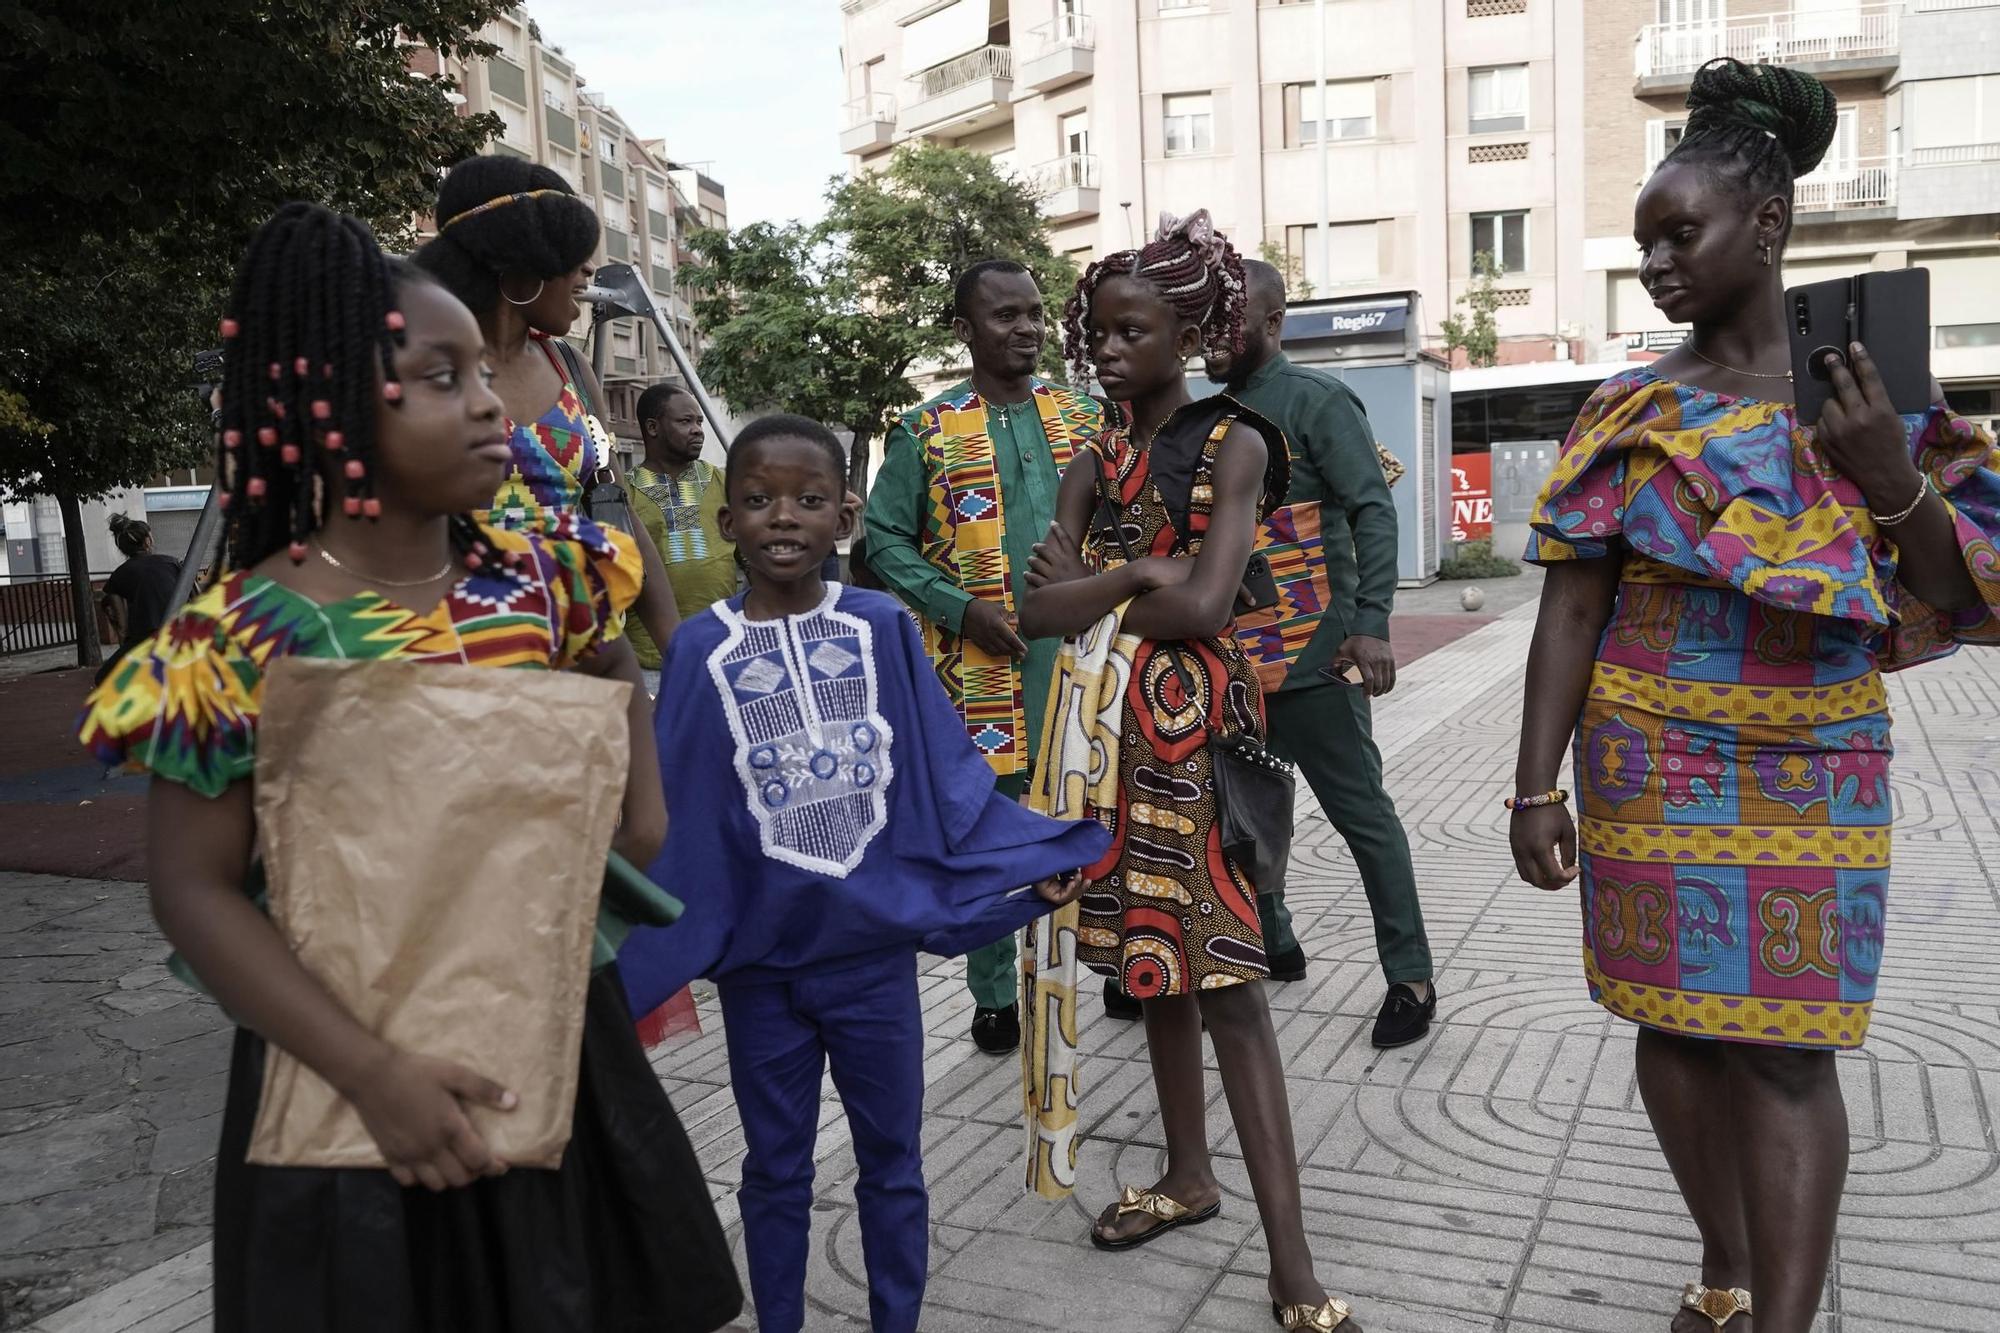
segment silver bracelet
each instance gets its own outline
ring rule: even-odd
[[[1910,504],[1896,514],[1887,516],[1871,513],[1879,526],[1896,526],[1908,520],[1916,511],[1933,489],[1931,481],[1927,474],[1923,477],[1918,493]]]

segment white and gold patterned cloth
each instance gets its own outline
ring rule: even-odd
[[[1073,902],[1029,926],[1023,957],[1023,992],[1028,1031],[1022,1049],[1025,1121],[1028,1134],[1027,1190],[1050,1200],[1066,1198],[1074,1188],[1077,1158],[1079,1030],[1077,932],[1080,908]],[[1129,602],[1119,606],[1083,634],[1062,644],[1048,701],[1041,745],[1027,799],[1031,809],[1060,820],[1088,819],[1091,805],[1115,809],[1122,702],[1140,639],[1120,630]]]

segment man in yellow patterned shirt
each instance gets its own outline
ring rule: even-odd
[[[633,516],[647,529],[659,551],[683,622],[715,602],[733,596],[738,588],[734,546],[721,536],[716,517],[726,498],[721,470],[700,459],[704,438],[704,417],[694,396],[679,386],[662,383],[648,388],[639,399],[636,412],[645,446],[644,462],[629,472]],[[659,649],[633,620],[626,628],[651,688],[656,688],[661,659]]]

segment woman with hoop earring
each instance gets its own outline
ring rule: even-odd
[[[596,214],[560,174],[549,168],[504,156],[479,156],[462,161],[448,173],[435,212],[439,233],[414,258],[472,310],[486,340],[494,389],[506,411],[513,462],[485,520],[498,527],[542,530],[577,514],[589,472],[607,464],[625,482],[614,455],[592,439],[587,419],[592,405],[604,403],[603,390],[589,366],[559,342],[581,315],[580,295],[589,283],[600,232]],[[664,645],[680,621],[663,563],[643,524],[632,525],[645,563],[645,582],[634,612],[654,643]]]

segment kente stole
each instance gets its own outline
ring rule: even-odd
[[[975,390],[921,410],[911,429],[923,458],[928,498],[920,544],[922,557],[974,597],[1014,611],[1004,543],[1005,519],[993,440],[987,430],[986,404]],[[970,736],[999,777],[1025,772],[1030,766],[1020,664],[1009,656],[993,654],[927,620],[923,622],[924,645]],[[1094,402],[1085,395],[1037,380],[1032,398],[1058,471],[1066,467],[1077,447],[1096,437],[1102,417]]]

